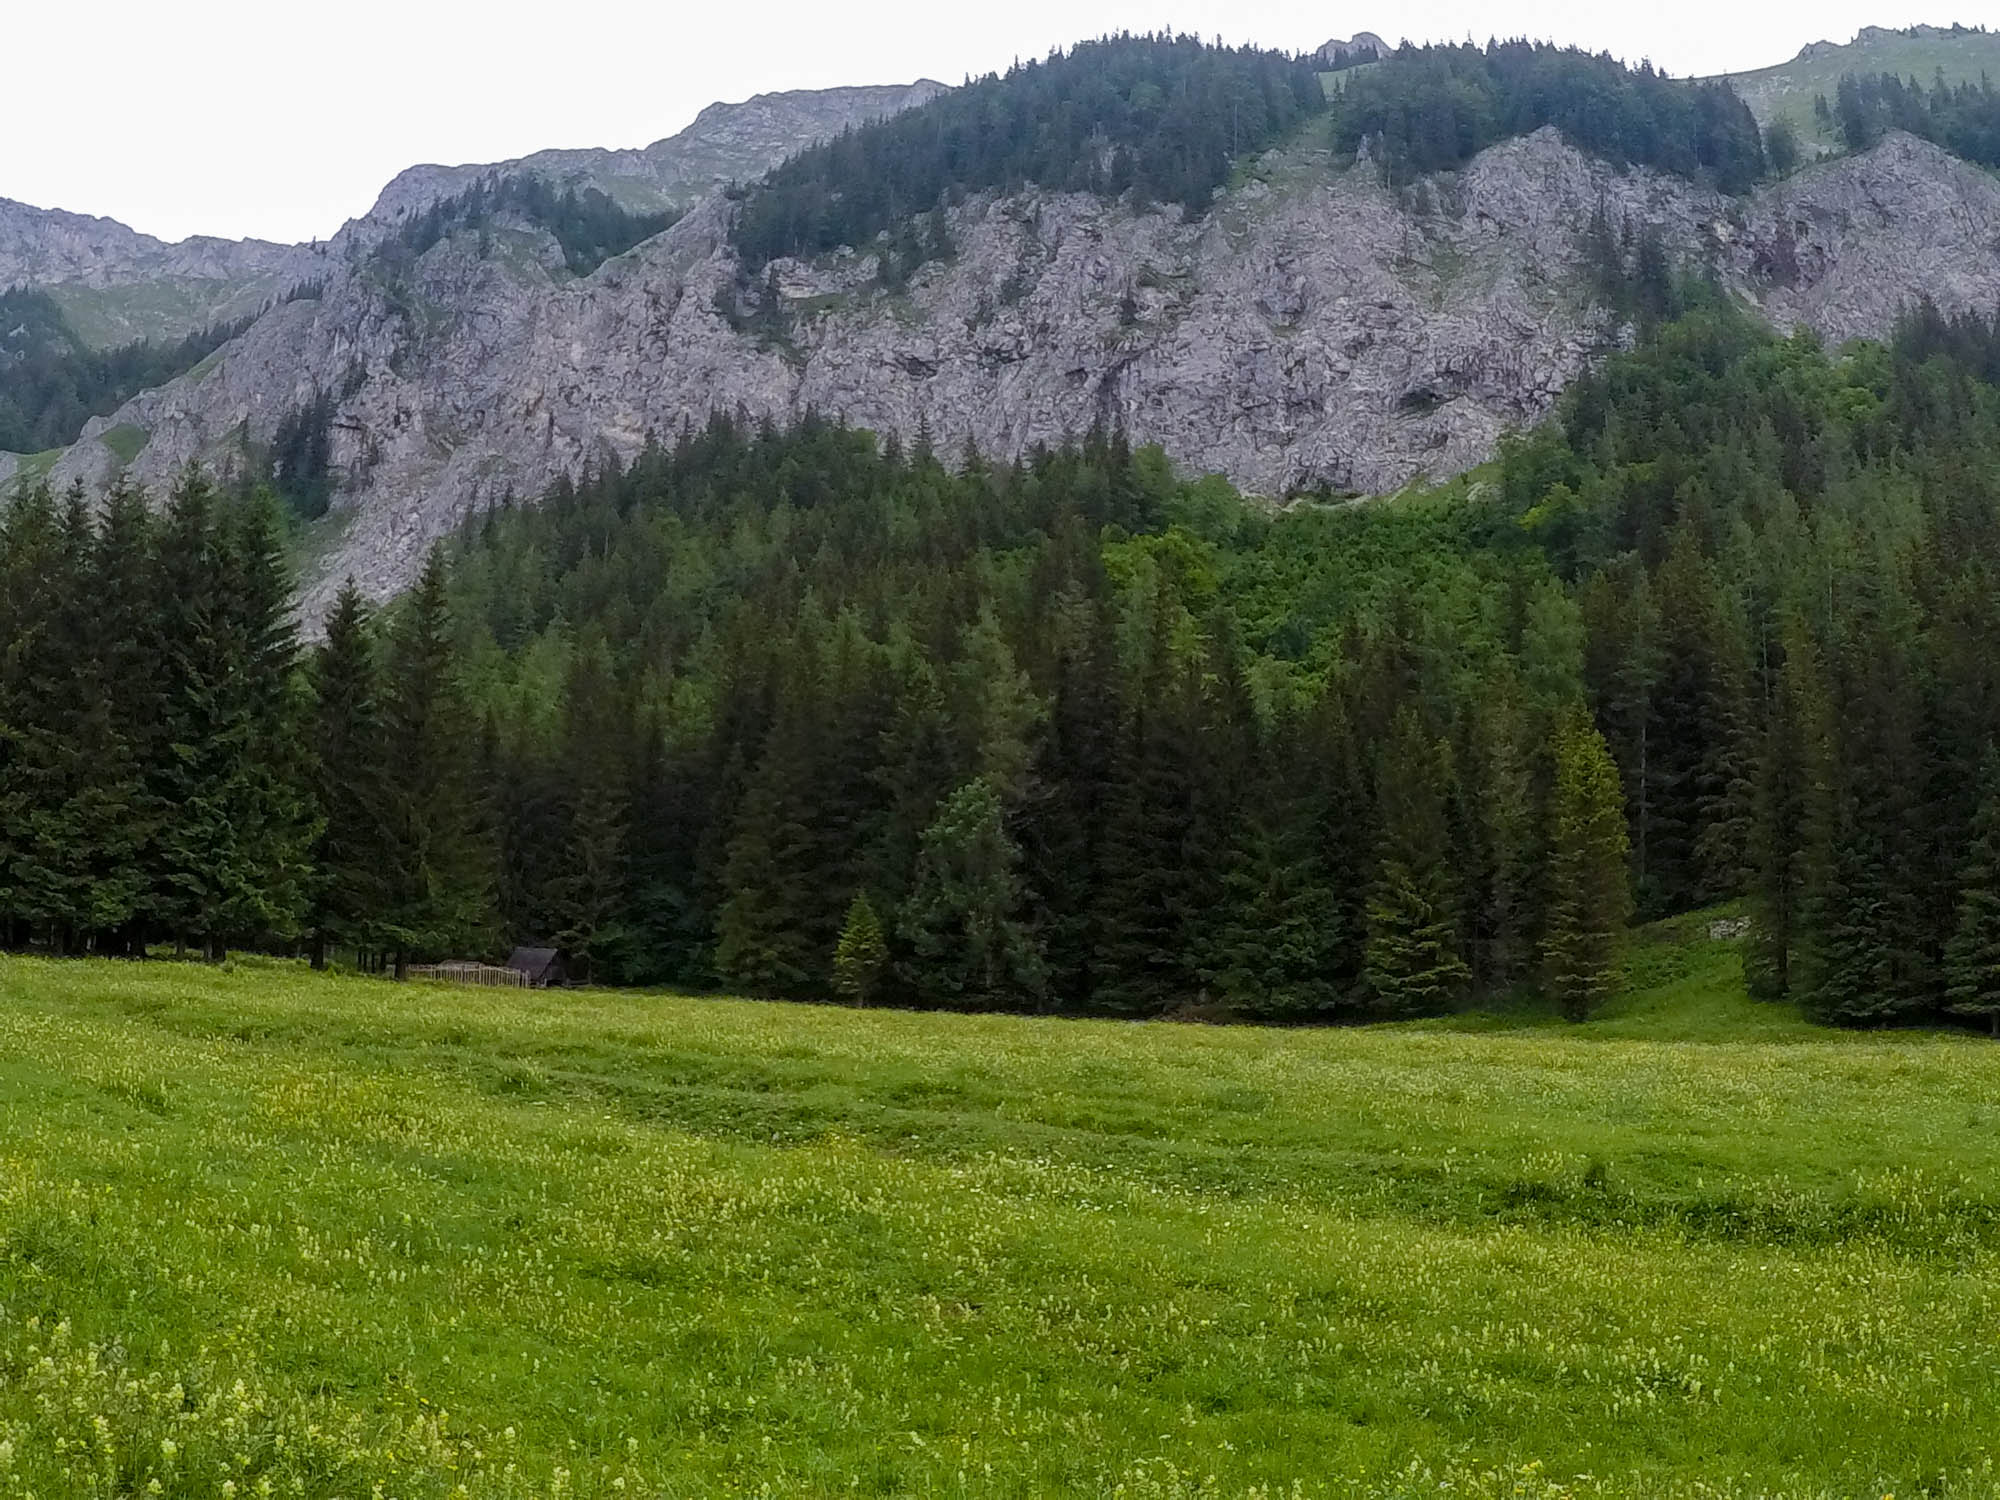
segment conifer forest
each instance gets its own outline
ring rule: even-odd
[[[377,612],[348,589],[308,647],[295,627],[280,507],[265,489],[187,476],[156,511],[128,489],[100,509],[35,490],[4,522],[0,916],[14,945],[110,954],[247,945],[393,964],[549,942],[592,980],[929,1007],[1296,1020],[1427,1015],[1532,985],[1583,1017],[1603,998],[1624,924],[1747,897],[1752,989],[1839,1024],[2000,1018],[2000,682],[1989,653],[2000,523],[2000,335],[1989,321],[1914,311],[1889,342],[1830,354],[1808,336],[1776,338],[1691,280],[1640,346],[1574,387],[1558,416],[1464,479],[1378,503],[1254,503],[1111,435],[1005,466],[812,421],[785,432],[719,419],[544,498],[471,516],[408,596]]]

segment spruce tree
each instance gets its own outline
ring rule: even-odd
[[[228,569],[216,493],[206,476],[190,464],[170,496],[157,551],[156,583],[168,694],[163,709],[163,752],[152,768],[155,796],[166,810],[151,902],[163,925],[180,941],[193,940],[212,958],[219,958],[230,935],[226,925],[231,895],[247,878],[243,847],[231,825],[231,784],[247,751],[250,726],[232,681],[242,662],[224,593]]]
[[[338,593],[312,664],[314,695],[311,722],[313,781],[320,832],[313,853],[314,876],[307,925],[314,967],[322,967],[330,944],[376,947],[376,925],[384,914],[388,897],[386,878],[394,858],[387,821],[388,771],[380,668],[367,603],[350,577]]]
[[[494,873],[492,846],[476,781],[479,746],[476,723],[466,705],[451,628],[446,560],[440,545],[434,547],[418,583],[402,603],[389,631],[383,716],[387,757],[384,802],[389,840],[386,903],[379,931],[401,978],[414,955],[442,955],[486,940]]]
[[[907,965],[909,988],[925,1004],[982,1008],[1036,1003],[1045,993],[1046,973],[1039,947],[1024,920],[1018,848],[1004,824],[1004,805],[998,789],[982,776],[951,793],[924,836],[914,888],[899,921],[909,950]]]
[[[1582,709],[1575,709],[1559,727],[1553,748],[1556,772],[1551,805],[1549,896],[1542,946],[1545,984],[1564,1015],[1571,1020],[1585,1020],[1609,994],[1613,982],[1617,941],[1632,908],[1627,869],[1628,840],[1618,772],[1603,738]]]
[[[1164,583],[1153,601],[1145,665],[1133,683],[1101,845],[1100,878],[1092,897],[1091,1002],[1121,1014],[1154,1014],[1195,997],[1198,987],[1196,936],[1206,916],[1207,870],[1197,861],[1214,859],[1216,850],[1195,847],[1202,791],[1199,687],[1193,671],[1178,659],[1172,639],[1178,607]]]
[[[2000,1038],[2000,754],[1989,746],[1983,759],[1977,804],[1960,870],[1956,923],[1946,954],[1947,998],[1952,1014],[1986,1022],[1993,1037]]]
[[[225,518],[223,541],[225,612],[230,652],[234,660],[230,712],[243,727],[242,749],[230,776],[229,801],[236,878],[226,890],[220,920],[224,932],[283,939],[295,935],[308,896],[310,847],[317,834],[317,818],[308,789],[309,759],[299,733],[307,709],[299,694],[299,647],[293,609],[293,584],[283,549],[273,495],[260,488],[239,499]]]
[[[1392,734],[1381,749],[1377,773],[1380,837],[1378,864],[1368,905],[1365,977],[1372,1007],[1383,1016],[1412,1016],[1445,1010],[1461,998],[1473,977],[1464,958],[1459,923],[1460,888],[1453,866],[1447,814],[1454,779],[1449,748],[1429,732],[1416,710],[1406,707],[1398,713]]]
[[[95,642],[92,654],[107,704],[106,733],[97,768],[111,819],[96,844],[101,882],[123,886],[100,915],[97,950],[123,956],[144,956],[148,925],[149,870],[155,865],[165,811],[153,797],[146,773],[163,752],[162,732],[167,688],[158,633],[159,601],[153,591],[155,528],[143,492],[121,479],[112,486],[103,503],[92,562],[90,594]]]
[[[863,891],[856,894],[848,909],[833,961],[833,989],[859,1007],[868,1005],[878,991],[889,956],[885,935],[867,893]]]
[[[1815,646],[1803,621],[1793,616],[1785,624],[1757,766],[1750,853],[1755,872],[1751,938],[1745,956],[1746,983],[1754,996],[1768,1001],[1794,997],[1806,921],[1807,875],[1812,817],[1825,771],[1827,726],[1825,701]]]
[[[1346,924],[1326,861],[1321,829],[1326,810],[1319,769],[1309,758],[1302,726],[1290,716],[1278,725],[1261,774],[1249,789],[1230,835],[1219,900],[1201,947],[1200,972],[1203,983],[1245,1016],[1268,1020],[1309,1018],[1329,1013],[1340,999],[1337,983]]]
[[[1048,718],[1037,747],[1029,795],[1021,820],[1024,872],[1048,964],[1050,992],[1058,1003],[1081,1007],[1090,1004],[1098,972],[1092,967],[1097,945],[1095,894],[1099,884],[1108,813],[1113,801],[1113,761],[1118,749],[1119,705],[1115,660],[1106,611],[1080,587],[1069,587],[1051,601],[1044,615],[1052,632]]]
[[[592,638],[574,651],[564,687],[562,830],[557,848],[540,856],[555,867],[550,887],[557,945],[566,951],[580,979],[589,982],[606,953],[616,952],[625,883],[628,769],[622,748],[630,714],[616,692],[609,649],[601,638]]]
[[[757,994],[806,996],[825,981],[836,935],[821,942],[814,918],[825,900],[813,821],[817,792],[818,699],[815,668],[807,652],[797,652],[785,675],[785,691],[737,811],[722,870],[723,898],[716,923],[715,967],[725,980]]]

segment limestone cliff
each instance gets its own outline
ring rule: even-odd
[[[1490,149],[1461,174],[1398,192],[1305,148],[1270,154],[1202,220],[1054,193],[973,199],[952,214],[956,257],[927,266],[901,295],[879,291],[870,254],[777,265],[773,306],[760,279],[742,289],[726,236],[731,203],[713,195],[669,231],[583,279],[568,279],[552,241],[527,225],[446,240],[424,256],[409,285],[385,286],[364,264],[333,277],[321,298],[278,306],[206,369],[135,400],[61,458],[54,477],[102,484],[122,461],[102,433],[144,434],[133,474],[161,485],[190,457],[222,461],[318,390],[344,390],[334,434],[343,487],[314,578],[310,609],[348,572],[379,595],[408,580],[430,541],[470,511],[611,454],[623,457],[717,408],[788,420],[811,407],[873,429],[930,432],[942,452],[970,440],[1000,459],[1113,422],[1185,464],[1274,496],[1317,485],[1368,493],[1459,471],[1487,456],[1501,433],[1539,418],[1586,362],[1621,337],[1588,293],[1584,232],[1600,207],[1612,225],[1657,230],[1677,257],[1707,263],[1778,326],[1810,325],[1831,340],[1885,332],[1904,303],[1926,293],[1948,308],[2000,303],[2000,181],[1909,137],[1808,170],[1749,199],[1729,199],[1673,177],[1609,169],[1546,131]]]

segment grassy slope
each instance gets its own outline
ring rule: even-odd
[[[1597,1023],[1569,1029],[1528,1014],[1344,1031],[1290,1032],[891,1014],[649,996],[498,994],[314,977],[291,967],[0,963],[0,1492],[217,1494],[224,1475],[283,1494],[650,1494],[1292,1494],[1770,1494],[1997,1493],[1989,1446],[2000,1309],[2000,1051],[1969,1037],[1828,1034],[1742,1000],[1735,953],[1696,921],[1649,934],[1633,956],[1634,987]]]
[[[1867,74],[1889,72],[1907,79],[1914,76],[1927,88],[1941,69],[1950,83],[1977,82],[1984,73],[2000,81],[2000,32],[1925,37],[1896,34],[1824,49],[1778,66],[1730,76],[1730,80],[1764,125],[1781,116],[1790,119],[1804,140],[1833,149],[1838,147],[1837,130],[1821,130],[1812,111],[1816,96],[1823,94],[1832,105],[1840,78],[1847,73]]]

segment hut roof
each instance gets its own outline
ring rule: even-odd
[[[554,948],[530,947],[516,947],[507,961],[505,967],[521,972],[527,976],[531,984],[546,984],[554,972],[559,971],[560,951]]]

